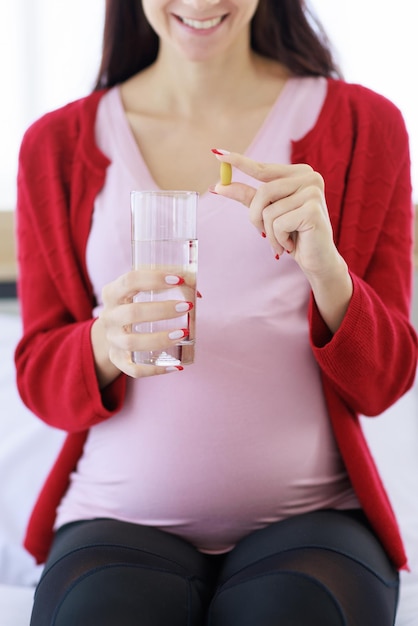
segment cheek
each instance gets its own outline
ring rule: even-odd
[[[247,0],[249,1],[245,2],[238,3],[246,17],[246,21],[251,21],[255,14],[260,3],[264,2],[266,0]]]
[[[160,37],[165,28],[167,28],[167,14],[164,8],[167,3],[155,1],[156,0],[143,0],[142,5],[143,11],[146,19],[156,33]]]

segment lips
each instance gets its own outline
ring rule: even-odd
[[[198,20],[184,17],[180,16],[175,16],[180,22],[189,27],[198,30],[208,30],[217,26],[223,21],[226,16],[221,16],[213,18],[202,20]]]

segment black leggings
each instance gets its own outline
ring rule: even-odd
[[[204,555],[181,538],[155,528],[106,519],[69,523],[58,532],[36,592],[31,626],[353,626],[393,626],[398,596],[398,575],[360,511],[345,512],[326,510],[293,517],[252,533],[241,541],[227,555]]]

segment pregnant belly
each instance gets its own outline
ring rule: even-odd
[[[205,552],[217,553],[229,550],[243,537],[253,530],[292,515],[328,506],[339,508],[358,505],[326,422],[309,429],[303,437],[295,431],[284,433],[277,425],[270,424],[268,436],[260,424],[241,428],[206,429],[204,433],[197,423],[188,425],[188,429],[166,428],[162,437],[160,428],[156,437],[151,427],[133,434],[119,424],[112,437],[109,432],[112,428],[111,421],[92,431],[82,458],[60,509],[60,523],[87,517],[110,517],[158,527],[183,537]]]

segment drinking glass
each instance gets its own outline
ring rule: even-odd
[[[196,230],[198,193],[193,191],[131,191],[132,253],[132,269],[157,270],[168,276],[180,276],[185,280],[180,285],[164,289],[142,291],[134,297],[134,302],[152,302],[168,300],[181,300],[192,303],[193,307],[182,316],[165,320],[137,323],[133,324],[133,331],[141,333],[150,333],[164,331],[171,331],[182,328],[187,329],[188,334],[173,346],[160,350],[134,352],[132,358],[135,363],[163,366],[173,366],[193,363],[194,359],[195,342],[197,251],[197,235]]]

